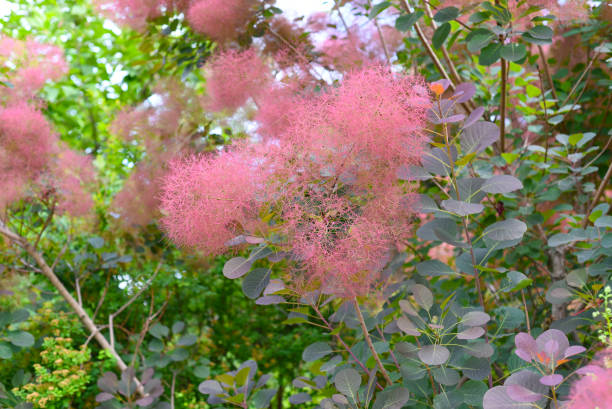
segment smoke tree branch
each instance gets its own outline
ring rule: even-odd
[[[41,273],[47,278],[77,315],[85,327],[93,336],[101,347],[109,351],[115,360],[117,366],[121,371],[125,371],[128,367],[115,349],[103,335],[90,317],[84,309],[70,293],[47,263],[43,256],[23,237],[16,234],[9,230],[1,220],[0,222],[0,233],[25,250],[28,255],[33,258],[36,263],[39,267]],[[134,380],[137,386],[137,392],[142,396],[146,396],[143,386],[139,380],[135,378]]]

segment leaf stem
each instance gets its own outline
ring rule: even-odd
[[[500,152],[503,153],[505,152],[505,129],[507,94],[507,69],[506,60],[502,58],[501,61],[501,90],[500,113]]]
[[[364,318],[362,314],[356,297],[353,298],[356,314],[361,326],[362,331],[367,344],[369,348],[372,353],[374,358],[380,369],[382,374],[386,381],[388,385],[392,385],[393,382],[391,380],[388,373],[382,363],[379,356],[374,347],[368,330],[367,329]]]

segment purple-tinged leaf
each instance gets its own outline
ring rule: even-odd
[[[229,240],[224,243],[225,246],[230,247],[245,244],[247,243],[246,239],[244,235],[239,235]]]
[[[348,405],[349,403],[348,399],[343,395],[341,394],[336,394],[332,395],[332,400],[337,403],[341,404]]]
[[[264,296],[259,298],[254,302],[258,305],[269,305],[278,304],[282,303],[286,301],[283,297],[274,295],[270,295],[268,296]]]
[[[514,373],[505,380],[504,385],[507,386],[514,384],[520,385],[530,390],[535,393],[544,394],[548,393],[548,388],[540,383],[539,380],[541,376],[540,374],[530,370],[525,369]]]
[[[214,380],[208,380],[203,382],[198,386],[198,388],[199,392],[203,394],[208,394],[213,395],[220,394],[224,392],[222,387],[220,383],[218,381]]]
[[[147,368],[143,370],[141,377],[141,382],[144,386],[145,385],[153,378],[154,372],[153,368]]]
[[[136,401],[135,403],[139,406],[144,407],[149,405],[154,402],[154,398],[150,396],[147,396]]]
[[[507,393],[505,386],[496,386],[486,392],[483,398],[483,409],[511,409],[520,407],[525,405],[514,403]]]
[[[461,322],[465,325],[470,327],[481,326],[489,322],[490,318],[489,314],[481,311],[473,311],[466,313],[462,318]]]
[[[114,373],[110,372],[106,372],[102,377],[97,380],[97,385],[101,391],[112,394],[116,392],[118,387],[118,381],[117,377]]]
[[[108,401],[109,400],[114,398],[115,397],[111,394],[106,392],[104,392],[97,394],[95,398],[96,402],[100,402],[99,403]]]
[[[559,384],[563,381],[563,376],[559,374],[554,374],[550,375],[544,376],[540,378],[540,382],[544,385],[551,386],[555,386]]]
[[[396,175],[399,180],[416,181],[414,180],[421,181],[431,179],[432,177],[425,169],[419,166],[411,165],[402,165],[397,168]]]
[[[480,358],[489,358],[494,354],[494,350],[491,344],[486,342],[483,340],[479,340],[472,343],[463,346],[463,347],[469,355]]]
[[[324,388],[327,383],[328,379],[327,377],[323,375],[318,375],[320,376],[316,376],[313,380],[315,383],[317,389],[321,389]]]
[[[564,354],[564,358],[566,358],[582,353],[586,351],[586,348],[582,346],[581,346],[576,345],[568,347]]]
[[[333,351],[331,347],[328,343],[322,342],[315,342],[304,349],[302,356],[302,359],[306,362],[312,362],[324,357],[325,356],[331,354]]]
[[[265,239],[260,237],[249,236],[245,236],[245,241],[250,244],[260,244],[265,242]]]
[[[442,79],[435,81],[430,84],[439,84],[443,86],[444,91],[446,91],[446,90],[450,84],[450,81],[446,79]]]
[[[412,316],[418,317],[418,313],[416,311],[412,306],[408,300],[399,300],[399,305],[402,311]]]
[[[287,252],[277,252],[268,256],[268,260],[273,263],[279,262],[286,258],[288,256]]]
[[[506,392],[511,399],[518,402],[535,402],[543,397],[541,394],[535,393],[528,389],[520,385],[516,384],[513,384],[506,386]]]
[[[515,351],[516,355],[520,357],[523,360],[527,362],[531,362],[532,358],[532,356],[530,353],[523,349],[516,349]]]
[[[484,328],[480,327],[472,327],[457,334],[457,338],[463,340],[471,340],[476,339],[482,336],[485,332]]]
[[[564,356],[565,352],[569,347],[569,342],[566,335],[562,331],[554,329],[549,329],[537,337],[536,342],[538,351],[546,351],[546,345],[551,339],[557,343],[557,348],[553,354],[549,354],[552,359],[557,359]]]
[[[465,128],[460,141],[463,154],[466,155],[470,153],[480,153],[499,139],[499,127],[494,123],[483,121],[479,121]]]
[[[297,405],[305,403],[310,401],[311,400],[311,396],[307,393],[299,393],[297,394],[291,395],[289,398],[289,402],[294,405]]]
[[[263,295],[265,296],[269,295],[273,295],[275,293],[284,289],[285,287],[283,282],[279,279],[272,279],[264,290]]]
[[[472,83],[467,82],[456,85],[455,92],[454,94],[457,98],[454,100],[458,103],[462,103],[467,101],[471,99],[474,95],[476,91],[476,86]]]
[[[559,344],[556,340],[551,339],[546,342],[544,349],[544,353],[545,351],[546,355],[551,357],[553,356],[557,356],[557,353],[559,349]]]
[[[442,207],[446,210],[459,216],[464,216],[481,213],[484,209],[484,205],[477,203],[470,203],[462,201],[452,199],[448,199],[441,202]]]
[[[481,188],[485,192],[495,194],[503,194],[524,188],[520,180],[510,175],[495,175],[488,179],[484,182]]]
[[[334,382],[336,389],[344,395],[350,397],[354,403],[358,401],[357,393],[362,381],[361,376],[355,369],[349,367],[341,370],[336,374],[334,378]]]
[[[408,317],[407,317],[403,315],[401,317],[397,319],[396,323],[400,330],[401,330],[408,335],[416,336],[420,336],[420,332]]]
[[[417,194],[413,203],[412,202],[412,207],[415,212],[422,213],[433,213],[439,210],[437,205],[434,200],[427,195]]]
[[[521,349],[531,354],[537,354],[537,345],[535,340],[529,333],[521,332],[515,336],[515,344],[517,349]]]
[[[414,298],[417,304],[423,308],[428,311],[433,305],[433,294],[428,288],[423,285],[419,284],[415,284],[412,289]]]
[[[465,117],[465,115],[463,114],[457,114],[442,119],[437,122],[442,123],[454,123],[462,121]]]
[[[481,118],[485,110],[484,107],[478,107],[472,111],[468,117],[464,122],[463,127],[466,128],[472,125]]]
[[[223,268],[223,275],[227,278],[231,279],[235,279],[241,277],[247,273],[251,269],[252,261],[248,260],[243,257],[234,257],[226,262]]]
[[[434,344],[436,345],[428,345],[421,348],[417,353],[422,362],[428,365],[442,365],[449,359],[450,355],[450,351],[445,347],[440,345]]]

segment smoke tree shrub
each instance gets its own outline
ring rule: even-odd
[[[119,40],[127,74],[120,82],[115,120],[95,118],[95,103],[71,105],[70,87],[91,91],[112,88],[112,81],[90,84],[93,68],[73,74],[87,59],[70,60],[70,82],[52,86],[69,69],[59,49],[30,41],[3,40],[0,98],[1,274],[42,273],[24,280],[55,291],[58,307],[75,312],[87,333],[77,341],[97,351],[90,377],[79,376],[78,388],[62,391],[60,399],[83,392],[79,406],[120,407],[212,407],[431,408],[600,407],[607,403],[608,360],[609,326],[608,292],[611,264],[609,92],[610,80],[609,5],[592,2],[424,2],[420,1],[338,2],[328,13],[289,21],[272,1],[144,1],[96,1],[96,9],[111,20],[137,31]],[[36,356],[45,327],[19,308],[27,297],[15,286],[20,296],[5,302],[12,313],[1,315],[0,359],[25,359],[43,380]],[[85,121],[98,131],[86,152],[94,152],[103,183],[93,200],[89,190],[96,184],[91,158],[66,149],[60,138],[82,147],[74,136],[58,135],[43,113],[54,119],[74,116],[77,130]],[[0,368],[15,392],[0,384],[0,406],[25,407],[31,389],[39,386],[0,360]],[[572,61],[558,51],[561,36],[578,49]],[[263,359],[260,338],[272,338],[272,359]],[[89,230],[75,231],[65,214],[80,217]],[[92,22],[85,9],[76,9],[73,20]],[[244,308],[239,319],[224,313],[238,305]],[[246,297],[238,301],[227,288],[240,288]],[[274,369],[292,359],[292,373]],[[28,306],[36,317],[35,296],[29,296]],[[73,374],[83,375],[84,368],[61,368]],[[136,42],[142,58],[130,59]]]

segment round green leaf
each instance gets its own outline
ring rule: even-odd
[[[418,356],[422,362],[428,365],[442,365],[449,359],[450,355],[450,351],[445,347],[440,345],[435,344],[433,345],[428,345],[421,348],[418,352]]]
[[[447,7],[440,10],[433,17],[436,22],[441,23],[445,23],[452,20],[456,19],[459,15],[459,9],[451,6],[452,7]]]
[[[25,348],[33,346],[35,341],[34,337],[30,333],[23,331],[17,331],[13,332],[9,332],[7,335],[9,342],[14,345],[20,347]]]
[[[322,342],[316,342],[306,347],[303,352],[302,357],[305,362],[312,362],[332,353],[332,349],[328,343]]]
[[[553,35],[553,31],[550,27],[542,25],[537,25],[528,30],[528,34],[533,37],[537,39],[549,40],[552,39]]]
[[[169,332],[169,328],[161,324],[157,323],[150,328],[149,333],[155,337],[159,339],[168,336]]]
[[[189,346],[194,345],[197,341],[198,339],[196,335],[191,334],[187,334],[179,339],[177,343],[177,345],[182,346]]]
[[[428,288],[423,285],[419,284],[415,284],[412,289],[413,291],[413,295],[417,304],[423,308],[428,311],[433,305],[433,294]]]
[[[501,56],[500,52],[502,47],[500,43],[495,42],[490,44],[483,48],[482,48],[481,52],[479,56],[479,64],[485,66],[489,66],[493,64],[499,60]]]
[[[440,48],[443,44],[447,38],[450,33],[451,29],[451,27],[450,23],[445,23],[441,25],[435,30],[435,31],[432,38],[432,43],[435,48]]]
[[[345,368],[337,373],[334,379],[334,383],[338,391],[348,397],[352,399],[353,403],[358,401],[357,396],[358,389],[361,384],[361,377],[355,369],[351,368]]]
[[[250,299],[255,299],[260,296],[262,292],[270,282],[271,269],[267,268],[256,268],[247,275],[243,281],[242,286],[243,293]]]
[[[519,43],[512,43],[503,45],[500,51],[501,57],[509,61],[515,62],[522,60],[526,56],[527,52],[526,48],[523,44]]]

